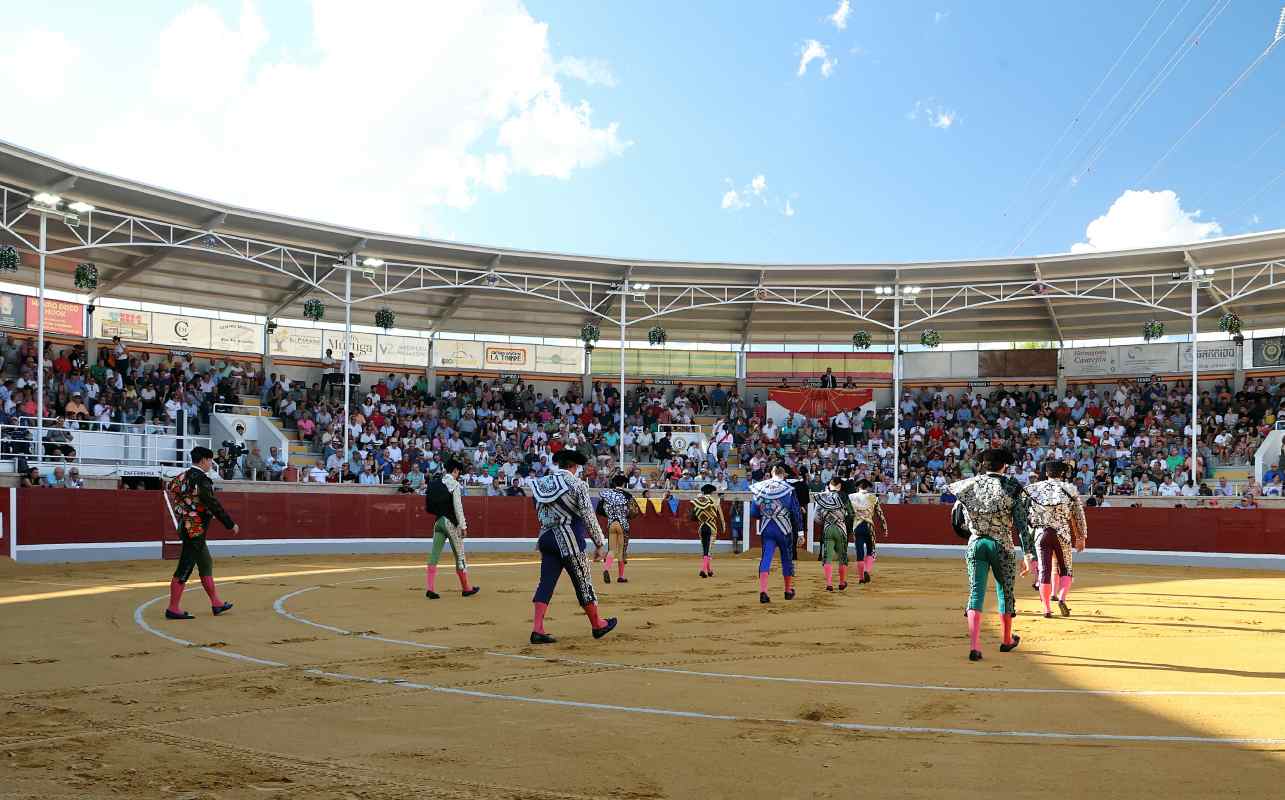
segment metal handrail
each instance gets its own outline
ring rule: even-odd
[[[207,436],[181,436],[174,432],[110,431],[46,427],[41,431],[31,425],[0,425],[0,458],[23,458],[36,463],[61,463],[115,465],[138,467],[184,466],[188,463],[188,453],[195,445],[210,447],[211,439]],[[62,451],[65,446],[73,449],[71,454]]]
[[[141,425],[134,423],[117,423],[113,422],[105,423],[94,420],[75,421],[78,426],[78,430],[104,432],[136,434],[141,433],[177,435],[177,426],[171,425],[158,425],[154,422],[148,422]],[[15,427],[26,427],[33,430],[37,428],[38,418],[33,416],[17,417],[18,423]],[[63,429],[55,424],[56,417],[46,417],[43,426],[44,430],[56,430]],[[151,430],[144,430],[145,427]]]
[[[244,404],[216,403],[213,407],[213,413],[224,413],[237,415],[254,416],[271,416],[271,410],[264,407]]]

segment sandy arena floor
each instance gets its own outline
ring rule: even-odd
[[[170,562],[26,566],[0,560],[0,797],[43,798],[602,798],[1095,797],[1280,796],[1285,762],[1285,575],[1175,568],[1081,566],[1072,600],[1073,618],[1044,620],[1029,584],[1019,591],[1021,649],[1001,655],[994,613],[983,632],[984,662],[967,662],[962,563],[883,559],[873,584],[827,595],[815,560],[800,564],[799,598],[785,603],[776,577],[772,604],[758,604],[754,556],[719,558],[715,579],[699,580],[697,558],[636,559],[627,585],[600,586],[603,611],[621,618],[619,631],[596,643],[564,580],[547,624],[561,642],[543,649],[526,645],[536,567],[529,555],[478,556],[472,573],[483,593],[463,600],[446,558],[437,602],[424,599],[420,556],[222,559],[217,566],[232,613],[214,619],[195,579],[186,601],[196,620],[166,623],[161,612]],[[1072,780],[1071,792],[1057,795],[1054,780]]]

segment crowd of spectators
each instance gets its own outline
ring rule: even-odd
[[[108,345],[98,347],[96,358],[91,359],[83,345],[62,345],[47,340],[43,357],[45,409],[43,455],[48,460],[75,461],[80,456],[73,445],[74,430],[152,433],[174,428],[182,417],[187,434],[198,435],[207,425],[214,403],[236,403],[240,393],[258,385],[254,365],[226,358],[199,367],[194,360],[179,354],[157,355],[146,351],[130,352],[118,336]],[[0,424],[7,425],[4,446],[7,455],[37,456],[34,435],[38,388],[35,340],[11,338],[0,332]]]
[[[623,442],[619,423],[620,396],[617,385],[594,383],[586,395],[578,379],[546,393],[513,377],[479,378],[442,377],[431,387],[425,374],[389,374],[353,388],[349,409],[328,382],[301,383],[230,360],[200,365],[179,354],[131,353],[119,339],[99,348],[93,364],[82,347],[47,345],[44,357],[48,406],[45,457],[76,462],[71,432],[77,429],[158,430],[186,417],[187,433],[199,434],[216,402],[237,403],[242,393],[254,392],[317,456],[302,464],[272,446],[265,453],[252,441],[242,453],[220,450],[215,461],[225,478],[396,485],[404,491],[419,491],[450,456],[464,456],[470,467],[463,480],[492,494],[523,494],[526,482],[547,472],[558,449],[575,448],[589,458],[584,477],[594,486],[604,486],[625,452],[627,485],[634,490],[696,489],[709,482],[724,490],[743,490],[781,462],[819,489],[835,474],[870,479],[888,502],[945,495],[947,483],[975,474],[978,454],[989,447],[1004,446],[1016,453],[1015,476],[1023,483],[1036,478],[1038,465],[1055,458],[1075,465],[1070,477],[1083,494],[1105,505],[1113,495],[1172,497],[1281,495],[1282,464],[1238,490],[1212,476],[1215,466],[1248,464],[1280,413],[1285,394],[1277,381],[1251,378],[1237,390],[1223,382],[1199,393],[1195,480],[1191,481],[1191,392],[1188,381],[1069,385],[1061,396],[1049,386],[983,390],[916,387],[901,393],[900,481],[893,482],[893,410],[840,412],[827,419],[788,414],[779,423],[767,417],[765,403],[740,397],[735,386],[642,383],[626,392]],[[3,338],[0,424],[28,426],[35,414],[35,355],[32,341]],[[10,430],[5,446],[9,453],[32,454],[21,433]],[[697,416],[718,420],[700,436],[688,435]]]

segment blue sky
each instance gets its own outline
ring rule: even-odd
[[[77,163],[232,203],[331,221],[493,245],[637,257],[745,261],[869,262],[988,257],[1157,244],[1285,227],[1285,169],[1284,46],[1276,48],[1155,170],[1159,158],[1270,43],[1281,9],[1276,0],[1179,0],[1058,4],[850,2],[839,26],[841,0],[784,3],[720,2],[643,4],[497,0],[485,4],[307,1],[132,4],[134,15],[106,14],[99,4],[49,2],[10,9],[7,27],[21,42],[6,58],[0,96],[9,113],[3,138]],[[1130,117],[1130,108],[1175,54],[1183,57]],[[40,82],[18,65],[33,58],[46,61]]]

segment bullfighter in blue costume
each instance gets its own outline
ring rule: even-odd
[[[586,457],[569,447],[554,454],[555,469],[532,484],[540,526],[538,549],[542,558],[539,584],[533,598],[534,605],[533,628],[530,638],[531,644],[547,644],[557,641],[545,632],[543,622],[556,585],[562,572],[566,572],[573,585],[579,602],[591,623],[594,639],[605,637],[617,624],[617,618],[602,619],[599,614],[588,561],[584,552],[586,545],[586,530],[594,542],[596,559],[604,554],[605,540],[598,523],[586,485],[578,476],[579,469],[586,463]]]
[[[769,571],[776,551],[780,551],[785,588],[784,599],[791,600],[795,595],[793,584],[794,575],[793,540],[796,531],[802,529],[802,515],[793,487],[784,480],[786,474],[784,468],[778,465],[772,469],[772,476],[750,487],[753,497],[751,518],[760,520],[760,533],[762,541],[762,555],[759,568],[760,602],[767,603],[771,601],[767,592]]]

